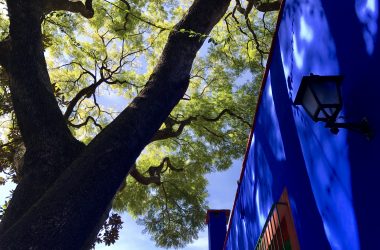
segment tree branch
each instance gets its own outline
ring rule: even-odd
[[[71,127],[78,128],[85,126],[89,121],[90,119],[93,123],[93,124],[101,130],[103,130],[103,127],[99,124],[97,123],[96,119],[91,116],[87,116],[87,118],[83,122],[79,124],[75,124],[69,121],[68,122],[68,123]]]
[[[188,118],[184,120],[178,121],[170,117],[168,117],[164,123],[166,127],[157,131],[152,140],[153,141],[163,140],[177,137],[181,135],[185,127],[189,125],[194,121],[198,120],[200,118],[206,121],[211,122],[215,122],[219,120],[220,120],[223,115],[227,114],[239,120],[250,128],[253,126],[243,118],[229,109],[223,109],[217,116],[213,118],[210,118],[203,115],[199,116],[191,116]],[[178,128],[175,131],[174,126],[178,124]]]
[[[103,81],[98,81],[84,88],[77,93],[74,98],[70,101],[64,114],[64,119],[67,120],[73,111],[75,107],[81,98],[86,97],[84,96],[90,97],[94,93],[96,89],[102,82]]]
[[[175,168],[172,164],[169,157],[165,157],[163,160],[163,162],[166,162],[167,167],[163,170],[161,170],[161,173],[165,173],[169,168],[172,171],[177,172],[181,172],[185,169],[181,168]]]
[[[186,126],[192,124],[190,123],[197,120],[199,116],[190,116],[190,117],[186,119],[181,121],[177,121],[169,117],[167,119],[164,123],[166,126],[164,129],[158,130],[152,139],[152,141],[156,141],[161,140],[177,137],[181,134]],[[206,121],[213,122],[218,121],[224,114],[228,114],[231,116],[236,118],[245,124],[249,127],[253,126],[242,117],[236,114],[232,111],[229,109],[223,109],[217,116],[213,118],[209,118],[205,116],[201,116],[199,117]],[[174,125],[179,125],[177,129],[175,130],[173,129]]]
[[[224,109],[214,118],[210,118],[203,116],[202,117],[203,120],[213,122],[218,121],[224,114],[228,114],[233,117],[237,118],[239,120],[243,123],[245,124],[250,128],[253,126],[242,117],[236,114],[232,111],[229,109]]]
[[[44,0],[44,10],[45,14],[47,14],[53,11],[67,11],[80,14],[84,17],[89,19],[90,17],[91,19],[94,15],[94,10],[92,6],[92,0],[86,0],[84,4],[79,0],[74,1],[72,0]]]
[[[258,0],[251,0],[251,1],[256,9],[262,12],[278,11],[280,9],[281,5],[281,1],[279,0],[271,2],[265,2]],[[248,6],[247,9],[248,11]],[[252,10],[252,7],[251,8]]]
[[[161,140],[177,137],[181,134],[186,126],[190,124],[198,118],[196,117],[191,117],[193,116],[181,121],[177,121],[169,117],[166,119],[165,123],[166,127],[164,129],[158,130],[152,139],[152,141],[156,141]],[[179,125],[177,129],[175,131],[174,129],[174,125]]]
[[[120,80],[115,78],[120,72],[127,62],[127,57],[132,56],[147,49],[145,48],[133,51],[129,53],[124,53],[124,38],[122,41],[122,48],[120,56],[114,69],[112,70],[108,67],[108,61],[114,62],[110,60],[109,61],[107,53],[106,54],[104,59],[99,59],[100,61],[95,60],[95,73],[99,69],[100,79],[97,79],[97,75],[92,72],[79,63],[74,61],[70,63],[61,66],[57,68],[59,68],[71,65],[76,65],[81,68],[83,72],[82,72],[78,78],[71,82],[77,83],[83,75],[89,75],[92,79],[93,83],[79,91],[73,98],[69,103],[64,114],[65,120],[69,120],[68,119],[74,110],[75,107],[82,98],[88,98],[92,96],[95,92],[98,87],[103,83],[110,85],[117,84],[124,84],[126,83],[137,88],[142,87],[131,83],[125,80]],[[108,46],[114,37],[107,42],[105,41],[104,36],[98,33],[106,52]]]
[[[248,3],[246,8],[244,9],[241,4],[240,1],[241,0],[236,0],[236,8],[242,15],[243,13],[245,17],[248,17],[248,15],[254,7],[258,10],[262,12],[278,11],[280,9],[281,5],[281,0],[275,0],[272,2],[264,1],[266,2],[264,2],[260,0],[247,0]]]
[[[215,132],[203,125],[202,124],[202,128],[203,128],[208,132],[214,136],[222,140],[222,141],[226,141],[226,140],[223,135],[221,135]]]
[[[160,176],[145,176],[138,171],[136,167],[136,165],[133,166],[129,173],[129,175],[130,175],[138,182],[143,185],[147,185],[154,184],[159,185],[161,184],[161,180]]]
[[[65,144],[70,143],[75,140],[68,129],[57,102],[55,98],[49,77],[44,56],[40,18],[42,14],[40,9],[33,7],[39,3],[32,1],[19,3],[16,1],[8,1],[8,5],[10,16],[10,33],[12,50],[10,54],[10,60],[8,72],[10,76],[10,88],[12,96],[12,100],[17,119],[26,148],[46,146],[51,143],[51,146],[56,146],[56,150]]]
[[[171,171],[179,172],[183,171],[183,168],[175,168],[172,164],[169,158],[170,157],[165,157],[158,166],[150,166],[146,172],[144,173],[148,172],[149,173],[149,177],[145,176],[137,170],[137,167],[135,163],[129,173],[135,180],[144,185],[155,184],[159,185],[162,183],[161,180],[161,174],[165,173],[168,169],[173,170]],[[164,166],[166,162],[166,167],[164,170]]]
[[[241,2],[240,4],[240,0],[235,0],[236,2],[235,8],[234,8],[232,12],[232,16],[237,24],[239,24],[238,20],[237,19],[234,15],[234,14],[236,10],[240,13],[244,15],[245,22],[247,27],[253,38],[252,40],[255,44],[256,49],[259,53],[261,58],[261,64],[264,68],[264,56],[265,54],[269,54],[270,53],[261,49],[260,42],[256,33],[253,27],[252,28],[252,23],[249,17],[249,15],[253,8],[254,7],[258,10],[263,12],[276,11],[280,9],[281,4],[281,0],[277,0],[272,2],[263,2],[260,0],[247,0],[248,4],[247,4],[246,8],[243,8]],[[248,36],[248,35],[240,26],[239,29],[244,35]]]

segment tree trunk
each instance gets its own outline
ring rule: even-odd
[[[10,87],[14,109],[26,149],[23,166],[21,171],[22,179],[14,192],[13,197],[0,224],[0,235],[15,223],[47,190],[62,172],[82,150],[84,146],[71,135],[53,94],[52,88],[46,66],[41,38],[41,18],[43,13],[40,1],[36,0],[25,1],[13,0],[8,2],[10,18],[10,38],[3,43],[3,48],[8,48],[5,66],[10,78]]]
[[[178,31],[184,29],[193,31],[199,34],[207,35],[228,9],[229,0],[195,0],[188,13],[175,27],[171,33],[158,63],[144,89],[120,115],[107,127],[70,163],[71,159],[67,161],[67,168],[63,167],[62,174],[37,202],[14,224],[0,236],[0,249],[80,249],[84,247],[89,238],[93,237],[94,228],[100,227],[98,223],[136,159],[143,149],[151,140],[154,135],[176,104],[180,101],[188,86],[191,67],[197,52],[204,41],[204,36],[189,37],[188,33]],[[11,30],[12,46],[20,41],[12,41],[27,38],[14,35],[17,30],[12,22],[17,22],[17,18],[34,18],[33,13],[36,9],[34,1],[9,0],[8,5],[11,18]],[[46,67],[29,58],[30,65],[23,65],[36,70],[28,72],[30,80],[44,78]],[[31,129],[30,133],[34,135],[51,136],[52,144],[44,144],[49,152],[56,152],[50,159],[54,158],[58,160],[60,152],[52,150],[55,141],[52,134],[39,134],[39,128],[33,128],[33,117],[29,117],[26,122]],[[60,147],[66,148],[72,140],[60,126],[60,119],[58,115],[56,121],[50,126],[48,120],[47,132],[59,129],[61,137],[57,138],[65,145]],[[22,70],[16,61],[11,62],[11,74]],[[14,80],[15,84],[26,81],[27,74]],[[21,86],[24,92],[32,92],[26,83]],[[21,125],[25,113],[21,112],[17,117]],[[39,165],[30,163],[30,169],[40,169]],[[15,10],[21,6],[26,8],[22,13]],[[16,47],[12,47],[12,55],[17,54]],[[28,109],[21,103],[18,110]],[[33,148],[33,141],[29,141],[27,147]],[[62,157],[60,162],[52,165],[59,166],[63,162]],[[25,125],[22,131],[26,131],[30,128]],[[37,41],[41,37],[32,37]],[[36,84],[40,89],[42,84]],[[17,25],[22,25],[19,20]],[[23,137],[29,136],[24,133]],[[30,10],[32,14],[26,13]]]

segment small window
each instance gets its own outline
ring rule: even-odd
[[[272,205],[271,209],[268,216],[263,228],[262,232],[257,242],[255,249],[258,250],[300,250],[298,240],[295,229],[294,223],[292,217],[286,187],[281,196],[279,201]]]

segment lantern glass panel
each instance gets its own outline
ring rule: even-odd
[[[325,113],[324,113],[322,109],[320,109],[317,116],[318,120],[323,120],[327,119],[327,117]]]
[[[330,118],[334,118],[337,114],[337,108],[335,107],[327,107],[323,108],[323,106],[319,111],[316,117],[317,117],[316,120],[325,121],[329,120]]]
[[[317,82],[310,82],[309,85],[313,90],[316,95],[317,99],[319,100],[320,104],[324,105],[327,104],[338,105],[340,104],[340,100],[337,83],[333,81],[327,81],[321,82],[315,81]]]
[[[337,108],[333,107],[334,108],[324,108],[324,110],[328,115],[328,117],[332,117],[336,115]]]
[[[310,88],[308,87],[307,87],[304,93],[303,99],[302,100],[302,104],[305,109],[313,118],[314,120],[314,117],[316,114],[319,108],[319,106]]]

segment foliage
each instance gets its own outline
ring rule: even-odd
[[[243,154],[255,104],[259,89],[259,85],[274,28],[275,12],[262,13],[254,9],[246,17],[236,6],[232,6],[223,21],[216,26],[195,61],[190,78],[190,86],[182,100],[175,108],[135,164],[135,174],[128,176],[124,185],[114,199],[113,210],[120,212],[126,211],[139,221],[160,247],[182,247],[197,237],[197,233],[203,226],[205,212],[207,208],[206,173],[225,170],[231,165],[231,161]],[[87,19],[77,14],[59,11],[48,14],[42,22],[45,52],[51,80],[57,100],[71,130],[77,139],[87,143],[113,120],[124,106],[142,90],[156,64],[170,31],[186,11],[191,2],[187,0],[157,0],[151,1],[100,0],[92,2],[95,13],[93,18]],[[0,67],[0,113],[1,131],[0,170],[7,175],[6,180],[17,182],[25,149],[13,114],[7,76]],[[104,226],[103,241],[108,245],[118,238],[117,232],[121,224],[120,218],[113,214]],[[0,38],[5,40],[8,35],[8,20],[4,3],[0,2]],[[200,35],[190,30],[179,30],[195,37]],[[139,181],[139,177],[144,178],[145,182]]]
[[[95,244],[103,243],[107,246],[109,246],[115,243],[119,238],[119,230],[122,229],[122,223],[121,216],[117,214],[113,213],[109,216],[109,217],[104,224],[102,229],[98,234],[96,239],[92,247],[95,248]]]

